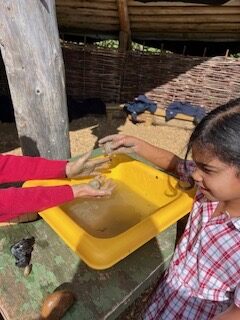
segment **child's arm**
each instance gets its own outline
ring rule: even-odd
[[[131,136],[118,134],[116,135],[111,135],[99,140],[99,145],[103,147],[108,143],[109,147],[104,149],[110,149],[112,154],[117,153],[131,153],[135,152],[135,153],[163,169],[176,175],[177,175],[177,169],[179,162],[182,159],[177,156],[171,152],[164,149],[159,148],[148,143],[138,138]]]
[[[70,162],[63,160],[51,160],[40,157],[17,156],[9,155],[0,155],[0,183],[10,182],[31,180],[36,179],[50,179],[63,178],[67,177],[70,178],[78,176],[86,176],[92,174],[96,174],[99,170],[108,165],[110,161],[108,156],[104,158],[98,159],[88,159],[91,155],[91,151],[74,161]]]
[[[0,222],[4,221],[8,221],[24,214],[28,213],[41,211],[48,208],[56,206],[61,205],[76,198],[101,198],[106,196],[110,196],[115,186],[109,179],[103,179],[102,177],[101,186],[99,189],[95,189],[88,184],[81,184],[72,186],[66,185],[61,186],[45,187],[10,188],[4,189],[0,189]]]
[[[234,304],[232,304],[226,311],[220,314],[213,318],[211,319],[214,320],[239,320],[240,318],[240,308],[239,308]]]
[[[31,180],[34,179],[46,179],[61,178],[65,177],[65,170],[67,161],[63,160],[49,160],[44,158],[38,157],[19,156],[9,155],[0,155],[0,183]]]
[[[8,221],[24,214],[40,211],[54,206],[62,204],[65,202],[73,200],[73,193],[71,187],[64,185],[66,186],[48,187],[40,187],[18,188],[12,188],[0,189],[0,221]]]

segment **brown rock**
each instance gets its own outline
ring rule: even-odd
[[[57,320],[61,319],[68,309],[71,307],[75,300],[75,296],[74,296],[73,292],[65,290],[59,290],[47,296],[44,301],[41,309],[40,318],[42,320]]]

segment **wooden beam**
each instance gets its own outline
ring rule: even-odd
[[[66,100],[64,67],[61,49],[59,39],[55,8],[55,1],[51,0],[32,0],[10,1],[0,0],[0,46],[5,66],[13,103],[17,128],[21,146],[24,155],[28,155],[35,156],[39,155],[48,158],[65,159],[70,156],[70,149],[68,119]]]
[[[149,2],[142,2],[134,0],[128,0],[128,5],[131,6],[143,6],[141,7],[153,6],[157,7],[159,6],[163,6],[170,7],[168,6],[175,7],[182,7],[182,6],[186,7],[186,8],[190,6],[190,7],[194,6],[201,7],[208,7],[212,6],[216,8],[219,6],[229,7],[230,6],[239,6],[239,0],[222,0],[223,3],[218,3],[220,4],[215,3],[215,4],[210,3],[210,1],[206,0],[207,3],[204,4],[199,2],[199,3],[189,0],[189,2],[177,1],[161,1],[161,0],[153,2],[154,1],[149,0]]]
[[[125,51],[129,49],[131,44],[131,33],[129,17],[128,13],[128,9],[127,0],[117,0],[118,9],[119,17],[120,30],[119,37],[119,50],[121,51]]]

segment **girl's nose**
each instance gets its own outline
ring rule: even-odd
[[[197,168],[193,171],[192,175],[192,179],[193,178],[195,182],[202,182],[203,178],[202,180],[202,175],[200,170]]]

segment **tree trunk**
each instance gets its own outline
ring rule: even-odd
[[[67,159],[70,155],[70,151],[68,119],[66,99],[64,66],[60,44],[55,9],[55,1],[51,0],[24,0],[18,1],[0,0],[0,45],[8,79],[15,115],[16,123],[22,149],[24,155],[41,156],[52,159]]]

